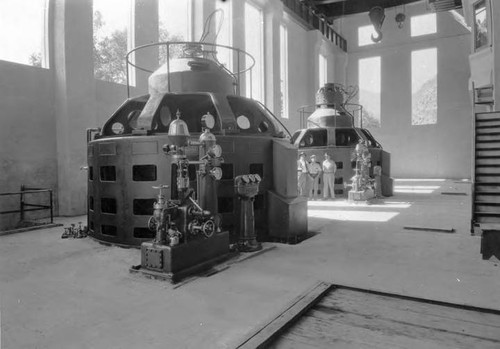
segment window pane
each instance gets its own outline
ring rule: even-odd
[[[245,50],[255,58],[255,65],[250,72],[246,73],[246,96],[264,102],[263,85],[263,18],[262,11],[249,3],[245,3]],[[249,67],[250,62],[247,62],[247,67]]]
[[[0,59],[13,62],[40,67],[48,68],[48,63],[46,60],[46,22],[47,0],[0,0]]]
[[[129,47],[128,29],[130,20],[130,16],[131,2],[120,0],[93,0],[93,32],[94,54],[94,76],[97,79],[124,84],[126,83],[126,70],[125,57]]]
[[[259,103],[253,100],[241,97],[233,96],[228,96],[227,99],[230,107],[234,115],[237,119],[237,123],[241,133],[248,133],[252,134],[261,133],[273,133],[280,128],[279,127],[267,110]],[[246,121],[241,123],[240,118],[244,119]]]
[[[191,41],[191,11],[190,0],[158,0],[159,30],[159,42],[176,41]],[[160,64],[166,63],[167,53],[166,46],[160,46],[159,55]],[[171,58],[178,57],[182,51],[182,46],[176,45],[170,47],[171,53],[170,51]]]
[[[323,87],[328,81],[326,80],[328,79],[327,74],[327,60],[325,56],[321,54],[319,56],[319,88]]]
[[[359,102],[363,107],[363,128],[380,127],[381,103],[381,59],[378,55],[377,57],[373,57],[359,60]]]
[[[486,4],[484,0],[474,4],[474,36],[475,34],[474,43],[476,50],[488,44],[488,26],[487,17]]]
[[[367,45],[374,44],[376,43],[372,41],[371,36],[377,36],[377,34],[372,25],[367,25],[369,26],[363,26],[358,28],[358,46],[365,46]]]
[[[280,109],[282,118],[288,118],[289,116],[288,103],[289,105],[288,96],[288,36],[287,29],[284,25],[280,25],[280,101],[281,107]]]
[[[218,32],[216,39],[216,44],[228,46],[232,46],[232,26],[231,17],[232,19],[231,4],[233,4],[229,1],[222,1],[218,0],[216,3],[216,9],[221,10],[216,16],[216,23],[215,27]],[[218,61],[224,65],[228,69],[232,72],[232,56],[233,52],[229,49],[218,47],[217,50],[217,57]]]
[[[416,125],[433,124],[437,123],[437,48],[421,50],[412,52],[412,125]]]
[[[436,14],[434,13],[419,16],[411,17],[411,35],[412,37],[436,33],[437,29],[436,28]]]

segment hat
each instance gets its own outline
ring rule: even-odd
[[[302,152],[298,155],[300,156],[304,156],[307,155],[303,152]]]
[[[311,158],[316,158],[316,156],[317,155],[313,154],[312,153]]]

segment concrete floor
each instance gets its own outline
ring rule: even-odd
[[[395,195],[369,205],[350,205],[343,201],[314,201],[309,203],[309,229],[319,234],[297,245],[276,244],[277,248],[237,264],[215,275],[198,278],[176,289],[168,283],[128,273],[128,267],[140,263],[140,250],[104,246],[90,239],[60,239],[62,228],[45,229],[0,237],[0,297],[2,348],[232,348],[248,332],[280,310],[290,301],[318,280],[456,303],[500,309],[500,266],[496,260],[485,261],[481,259],[479,237],[469,235],[470,195],[442,195],[441,191],[471,194],[469,182],[439,181],[396,181]],[[424,231],[404,230],[403,226],[418,226],[438,228],[453,228],[457,231],[453,234]],[[61,223],[75,223],[83,218],[58,218]]]

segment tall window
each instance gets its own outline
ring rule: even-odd
[[[260,9],[245,1],[245,50],[255,58],[255,65],[252,70],[246,74],[246,95],[262,102],[264,102],[264,68],[263,45],[263,15]],[[248,61],[246,66],[249,66]]]
[[[412,125],[418,125],[433,124],[437,123],[437,48],[431,48],[412,52],[411,60],[412,68],[411,72],[412,76]]]
[[[46,33],[47,27],[47,0],[0,0],[0,59],[17,63],[35,66],[44,68],[48,68],[47,51],[47,37]]]
[[[411,17],[411,36],[413,37],[437,33],[436,15],[435,13],[431,13],[423,15]]]
[[[324,55],[320,54],[319,55],[319,86],[320,88],[324,86],[328,81],[328,68],[327,59]]]
[[[215,28],[217,36],[216,39],[216,44],[228,46],[232,46],[232,10],[231,6],[232,2],[226,1],[216,0],[216,10],[220,10],[216,17],[216,23]],[[232,71],[232,56],[233,52],[227,48],[217,47],[217,59],[228,69]]]
[[[371,39],[371,35],[376,36],[378,35],[374,29],[373,25],[366,25],[368,26],[363,26],[358,28],[358,46],[364,46],[374,44],[376,43]]]
[[[130,35],[129,31],[131,20],[131,15],[132,1],[114,0],[93,0],[93,33],[94,55],[94,77],[98,79],[122,84],[126,83],[126,71],[125,56],[128,51],[133,45],[130,41]]]
[[[188,41],[192,40],[191,33],[191,0],[158,0],[159,28],[159,42],[176,41]],[[178,57],[182,50],[182,45],[172,45],[170,48],[170,57]],[[159,58],[160,64],[166,63],[167,53],[166,46],[161,46],[159,52]]]
[[[289,102],[288,97],[288,34],[287,29],[284,25],[280,25],[280,90],[281,118],[289,118],[289,111],[288,106]]]
[[[363,128],[380,127],[381,123],[381,56],[376,57],[372,57],[359,60],[359,74],[358,76],[359,80],[358,84],[359,86],[359,102],[363,107]]]

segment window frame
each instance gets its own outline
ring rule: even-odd
[[[264,59],[265,55],[264,51],[265,47],[264,39],[264,13],[262,7],[252,1],[248,0],[244,2],[244,13],[245,23],[244,27],[245,43],[245,51],[255,59],[255,65],[245,75],[245,96],[263,103],[265,102],[265,63]],[[247,23],[247,10],[249,6],[258,11],[259,17],[258,33],[257,37],[259,38],[259,47],[258,58],[248,49],[247,39],[251,33],[255,33],[255,23]],[[256,74],[259,80],[258,82],[258,96],[253,96],[253,91],[255,83],[252,72],[257,68],[258,70]],[[248,30],[250,25],[252,30]]]
[[[359,89],[358,100],[359,104],[361,104],[363,108],[362,110],[361,119],[364,120],[365,111],[368,110],[363,102],[361,97],[363,96],[362,91],[363,91],[361,81],[362,81],[361,72],[361,61],[376,60],[378,61],[378,72],[379,70],[378,77],[379,86],[378,99],[378,118],[375,119],[379,122],[377,127],[382,127],[382,68],[382,58],[381,54],[376,56],[371,56],[360,58],[358,60],[358,83]],[[365,127],[364,121],[362,122],[364,129]]]
[[[491,6],[488,12],[488,6],[489,2],[485,0],[479,0],[474,2],[472,6],[473,16],[473,26],[472,30],[473,34],[473,47],[475,53],[484,49],[484,48],[491,47],[492,44],[491,35],[492,30],[491,25]],[[477,17],[477,10],[479,6],[484,6],[484,11],[486,12],[485,19],[487,32],[486,33],[486,42],[478,46],[477,35],[478,28],[476,19]]]
[[[40,39],[41,44],[40,47],[40,66],[34,65],[29,62],[30,56],[27,63],[20,61],[11,59],[10,57],[0,58],[0,61],[23,65],[36,68],[43,69],[51,69],[51,58],[52,54],[51,50],[50,27],[49,27],[52,15],[52,0],[36,0],[44,3],[41,6],[41,13],[39,14],[41,17],[41,28],[39,28],[41,36]],[[32,52],[33,54],[38,52]]]
[[[319,53],[318,58],[318,72],[319,88],[323,87],[328,81],[328,61],[327,56],[321,53]]]
[[[125,27],[126,33],[126,40],[127,44],[126,51],[128,52],[135,47],[135,1],[133,0],[123,2],[129,7],[128,12],[128,16]],[[93,56],[93,74],[95,80],[108,82],[113,83],[120,85],[136,86],[136,71],[134,67],[129,65],[125,63],[124,71],[125,77],[123,82],[119,81],[113,81],[96,77],[96,62]],[[92,45],[93,55],[95,54],[95,49],[98,42],[94,42],[94,27],[92,30]],[[92,0],[92,24],[95,19],[95,4],[96,0]],[[135,63],[135,53],[132,53],[129,58],[130,62]],[[113,28],[113,33],[118,29]],[[122,57],[121,60],[125,61],[125,57]],[[108,0],[99,0],[105,2]]]
[[[287,26],[283,22],[280,25],[280,90],[282,101],[280,110],[281,112],[281,117],[287,119],[289,118],[289,81],[288,77],[289,73],[288,64],[288,30]]]
[[[410,63],[411,69],[411,105],[411,126],[419,126],[436,125],[438,122],[438,68],[439,70],[438,63],[439,59],[438,54],[438,48],[435,46],[433,46],[411,51],[411,59]],[[425,52],[424,57],[430,57],[430,51],[433,51],[433,55],[435,52],[435,63],[436,71],[435,69],[436,89],[436,93],[435,97],[436,103],[436,110],[435,121],[430,123],[415,123],[419,120],[414,117],[414,101],[413,97],[416,92],[413,85],[414,81],[414,75],[421,75],[419,74],[414,74],[414,54],[421,52]],[[425,82],[419,87],[419,91],[420,89],[428,82]]]
[[[426,14],[414,15],[416,16],[411,16],[410,21],[410,37],[412,38],[416,38],[424,36],[433,35],[437,34],[438,30],[437,17],[436,13],[424,13]],[[425,17],[434,17],[434,31],[430,32],[416,33],[414,33],[414,21]]]

